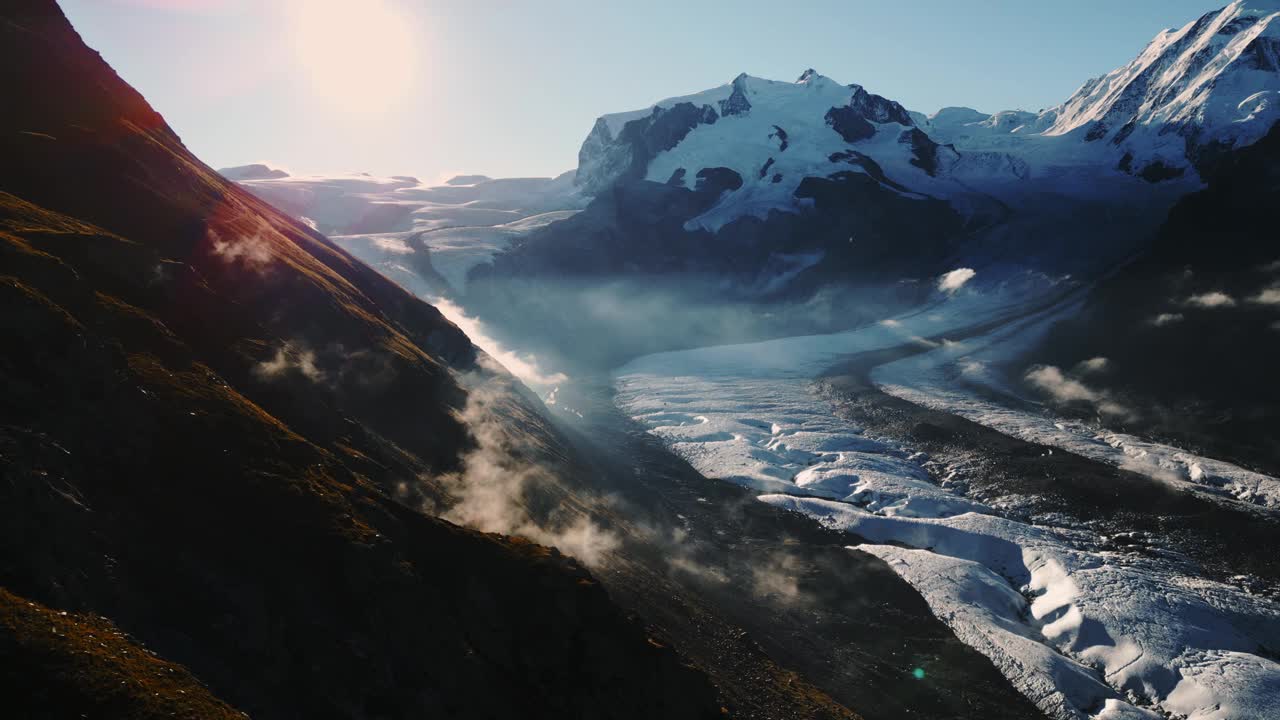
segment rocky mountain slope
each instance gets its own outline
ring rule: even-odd
[[[1057,325],[1045,343],[1024,360],[1067,369],[1097,366],[1080,379],[1097,398],[1104,395],[1127,411],[1103,419],[1172,439],[1189,448],[1263,469],[1273,475],[1280,471],[1280,456],[1274,443],[1280,400],[1273,375],[1280,348],[1280,246],[1275,241],[1274,206],[1280,198],[1280,125],[1253,146],[1223,156],[1205,190],[1188,196],[1176,205],[1146,253],[1099,285],[1078,315]],[[1093,415],[1093,404],[1067,398],[1060,407]]]
[[[0,123],[0,238],[4,343],[0,351],[0,668],[0,683],[14,717],[108,716],[230,716],[233,708],[260,717],[412,717],[424,716],[710,717],[722,714],[710,684],[615,607],[587,571],[557,552],[524,541],[467,530],[417,512],[417,505],[448,507],[457,499],[445,480],[477,441],[462,412],[475,388],[503,376],[442,316],[316,233],[231,184],[194,158],[156,112],[79,39],[53,1],[19,0],[0,12],[0,82],[9,101]]]

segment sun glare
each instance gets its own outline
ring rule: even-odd
[[[414,67],[417,51],[412,25],[404,10],[391,0],[293,0],[287,4],[289,26],[288,30],[300,71],[315,94],[326,103],[346,112],[362,114],[378,114],[390,110],[412,92],[415,79]]]

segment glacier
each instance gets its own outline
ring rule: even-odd
[[[1070,424],[1043,413],[997,405],[989,396],[953,382],[958,363],[985,348],[991,357],[1010,350],[1000,344],[1069,309],[1075,295],[1048,277],[983,286],[972,281],[952,294],[941,293],[921,309],[847,332],[664,353],[638,358],[615,371],[616,403],[704,475],[756,489],[760,501],[808,515],[828,527],[848,531],[865,540],[853,547],[880,557],[924,596],[932,609],[965,642],[989,657],[1014,685],[1054,719],[1161,718],[1168,714],[1200,720],[1266,718],[1280,703],[1280,664],[1259,649],[1280,643],[1280,604],[1237,584],[1209,579],[1166,557],[1126,552],[1089,527],[1030,520],[963,495],[963,485],[939,481],[930,472],[929,458],[898,441],[876,436],[840,418],[814,379],[846,355],[910,344],[927,351],[877,368],[872,378],[893,393],[912,387],[910,399],[932,404],[1014,435],[1079,452],[1080,436],[1063,429],[1047,436],[1042,430]],[[1092,440],[1122,455],[1139,450],[1170,462],[1186,461],[1231,478],[1228,465],[1136,438],[1122,441]],[[1221,502],[1242,503],[1268,496],[1278,481],[1258,476],[1253,494],[1214,494]],[[1187,476],[1188,488],[1218,489]],[[1118,457],[1083,454],[1118,464]]]

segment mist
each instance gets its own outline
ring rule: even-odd
[[[535,518],[531,508],[540,493],[563,490],[559,479],[544,460],[538,460],[538,450],[530,434],[518,432],[504,408],[511,402],[511,389],[493,375],[499,368],[491,368],[487,371],[460,378],[469,386],[467,403],[456,416],[467,428],[476,446],[462,455],[460,471],[437,478],[453,497],[454,503],[441,515],[446,519],[481,531],[520,536],[558,549],[591,567],[600,567],[621,543],[616,535],[582,514],[551,512],[548,517]],[[425,513],[434,509],[423,507]]]
[[[671,274],[658,276],[612,277],[594,280],[571,277],[530,279],[482,279],[460,302],[466,312],[484,318],[482,348],[487,341],[497,347],[520,347],[520,360],[533,362],[537,373],[546,374],[549,366],[570,374],[608,370],[641,355],[704,346],[740,343],[791,335],[837,332],[899,312],[931,289],[918,283],[859,286],[826,286],[805,295],[760,296],[749,292],[752,286],[727,275]]]
[[[458,305],[444,297],[436,297],[429,300],[443,315],[462,330],[474,344],[489,355],[507,370],[533,389],[544,395],[568,379],[565,374],[547,369],[537,356],[529,353],[520,353],[510,349],[489,334],[481,321],[469,315]]]

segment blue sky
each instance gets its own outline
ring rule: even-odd
[[[575,166],[577,149],[597,116],[720,85],[741,72],[776,79],[793,79],[808,67],[928,113],[947,105],[967,105],[986,111],[1015,108],[1035,110],[1059,103],[1085,80],[1130,61],[1161,28],[1180,26],[1225,3],[1201,0],[1102,0],[987,2],[859,0],[798,2],[510,0],[59,0],[83,38],[148,98],[199,156],[216,167],[265,160],[298,172],[356,172],[415,175],[429,181],[460,173],[518,176],[555,174]]]

